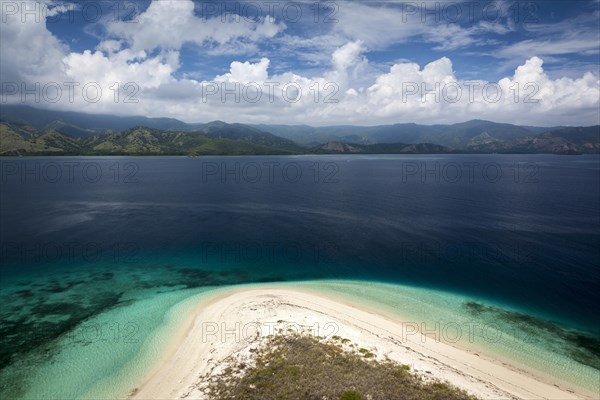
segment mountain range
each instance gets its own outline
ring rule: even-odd
[[[420,125],[409,123],[374,126],[334,126],[314,127],[306,125],[278,125],[226,123],[221,121],[189,124],[173,118],[151,118],[139,116],[122,116],[52,111],[17,105],[3,105],[0,109],[0,155],[117,155],[239,155],[262,154],[360,154],[463,153],[544,153],[567,154],[600,153],[600,126],[582,127],[541,127],[523,126],[480,120],[475,120],[449,125]]]

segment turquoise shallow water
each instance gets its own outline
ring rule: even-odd
[[[99,398],[111,398],[131,388],[161,349],[161,340],[168,338],[168,334],[160,334],[176,326],[178,319],[185,317],[186,312],[177,312],[189,301],[197,303],[196,297],[215,287],[197,285],[191,272],[184,267],[177,269],[141,267],[137,265],[115,267],[112,262],[62,266],[51,264],[28,268],[27,272],[4,275],[0,289],[2,328],[3,365],[0,371],[0,395],[4,398],[37,398],[69,399],[90,397]],[[206,277],[206,271],[198,270],[197,275]]]
[[[100,399],[122,397],[135,387],[158,359],[173,332],[180,327],[193,306],[219,291],[232,286],[185,289],[179,286],[168,287],[164,286],[134,290],[130,287],[139,277],[139,271],[133,270],[128,274],[108,279],[98,271],[102,280],[97,282],[96,291],[129,289],[116,304],[107,306],[56,337],[45,341],[42,346],[23,353],[0,373],[3,398],[41,399],[46,398],[66,399],[79,398]],[[566,382],[598,391],[598,358],[583,341],[598,339],[585,333],[568,329],[561,325],[491,302],[443,291],[410,286],[362,281],[326,281],[315,281],[276,283],[314,290],[349,301],[359,302],[388,314],[394,314],[410,320],[409,324],[428,333],[432,340],[438,339],[478,351],[484,351],[541,371],[561,382]],[[52,323],[68,321],[67,309],[53,313],[46,313],[44,317]],[[59,294],[71,299],[77,296],[75,287]],[[89,297],[90,284],[85,289]],[[144,275],[149,280],[151,274]]]

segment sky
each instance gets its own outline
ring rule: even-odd
[[[550,1],[334,1],[227,0],[223,1],[164,0],[142,1],[0,1],[0,104],[26,104],[40,108],[109,114],[175,118],[188,122],[222,121],[249,123],[327,125],[371,125],[412,122],[424,124],[453,123],[476,119],[539,126],[600,124],[600,0]]]

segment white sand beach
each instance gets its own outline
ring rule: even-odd
[[[129,395],[135,399],[156,399],[207,398],[203,391],[210,377],[222,371],[226,365],[225,360],[232,358],[240,362],[251,363],[253,352],[268,335],[300,330],[327,339],[336,336],[348,339],[359,347],[366,348],[380,359],[387,358],[410,366],[412,370],[427,379],[435,378],[447,381],[483,399],[593,399],[594,394],[584,389],[555,384],[551,379],[543,379],[541,373],[495,359],[493,355],[462,348],[438,341],[413,330],[404,320],[375,312],[372,308],[361,306],[359,298],[352,302],[300,287],[281,285],[252,285],[221,290],[207,300],[200,302],[164,349],[164,355],[151,372]]]

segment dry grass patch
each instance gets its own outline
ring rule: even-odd
[[[342,348],[339,342],[346,344],[347,340],[339,338],[333,342],[320,340],[307,335],[279,335],[270,338],[255,353],[255,365],[246,367],[241,371],[228,368],[220,375],[213,378],[207,389],[210,398],[217,400],[296,400],[300,399],[313,400],[379,400],[474,400],[474,397],[459,389],[441,381],[426,382],[420,377],[410,372],[410,367],[390,361],[377,361],[372,352],[361,348],[357,351],[352,351]]]

